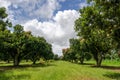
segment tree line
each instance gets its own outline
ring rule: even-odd
[[[74,28],[77,33],[78,39],[70,39],[70,48],[64,49],[63,50],[63,59],[66,60],[71,61],[75,61],[73,62],[80,61],[82,64],[85,58],[86,59],[88,60],[93,57],[96,62],[97,67],[98,66],[101,66],[102,60],[108,56],[108,55],[110,56],[112,55],[112,51],[116,51],[119,58],[120,54],[120,1],[118,0],[87,0],[89,5],[79,10],[80,14],[80,16],[75,22],[75,26]]]
[[[9,62],[9,61],[13,61],[13,65],[16,66],[18,66],[20,64],[21,60],[30,60],[35,64],[37,60],[39,60],[41,58],[45,59],[43,60],[48,60],[53,59],[54,53],[53,55],[52,49],[52,45],[47,42],[44,37],[37,37],[32,35],[30,31],[27,31],[27,32],[23,30],[23,26],[22,26],[19,24],[18,24],[14,26],[12,24],[7,18],[8,14],[6,13],[6,9],[3,7],[1,7],[0,10],[0,60],[3,60]]]

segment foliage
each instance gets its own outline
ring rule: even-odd
[[[75,25],[75,29],[78,34],[78,36],[79,36],[86,40],[87,47],[90,53],[92,53],[95,60],[96,60],[97,66],[100,66],[103,58],[107,52],[108,53],[114,46],[115,48],[116,44],[117,43],[113,42],[113,39],[116,39],[118,42],[119,36],[118,37],[119,31],[119,26],[118,22],[120,18],[119,13],[120,6],[117,4],[120,4],[118,0],[118,3],[117,3],[113,1],[112,3],[112,0],[103,0],[105,1],[97,0],[90,0],[88,1],[93,3],[89,6],[85,7],[84,8],[80,10],[80,18],[76,20]],[[114,35],[115,38],[113,38],[113,33]]]
[[[93,5],[94,7],[99,8],[95,10],[99,11],[100,14],[99,15],[103,17],[99,19],[102,19],[100,20],[104,20],[103,21],[102,25],[98,26],[101,27],[103,26],[105,28],[102,28],[103,30],[107,32],[110,36],[112,36],[114,40],[118,43],[117,46],[118,50],[119,48],[120,42],[119,41],[120,35],[119,37],[120,30],[119,26],[120,28],[120,21],[119,23],[120,19],[120,1],[118,0],[102,0],[104,1],[100,0],[89,0],[89,2],[94,2]]]
[[[59,58],[58,54],[54,54],[53,59],[55,60],[59,60]]]
[[[7,19],[6,21],[7,14],[6,13],[6,9],[4,8],[0,8],[0,60],[8,61],[13,60],[13,64],[14,66],[18,66],[20,64],[21,60],[25,59],[29,59],[33,61],[33,64],[42,57],[43,58],[46,60],[52,59],[53,57],[52,47],[51,44],[50,44],[42,37],[36,37],[32,35],[30,31],[26,32],[23,30],[23,26],[22,26],[19,24],[18,24],[14,26],[12,26],[11,21],[10,23]],[[8,27],[12,27],[13,29],[13,31],[8,30]]]
[[[35,63],[35,62],[41,58],[44,58],[46,60],[52,59],[53,56],[52,53],[53,55],[52,50],[50,44],[49,45],[43,37],[33,37],[31,36],[25,46],[25,51],[24,51],[27,55],[26,54],[25,58],[30,59],[33,63],[34,65]]]
[[[64,60],[72,62],[75,60],[75,56],[73,52],[70,48],[67,48],[62,50],[63,56],[63,60]]]
[[[63,56],[64,60],[66,60],[74,62],[79,62],[79,60],[81,64],[83,64],[84,60],[84,59],[89,60],[91,59],[91,55],[89,53],[84,39],[70,39],[70,48],[66,49],[63,49]]]

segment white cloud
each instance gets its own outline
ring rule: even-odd
[[[9,8],[7,7],[11,5],[11,3],[4,0],[0,0],[0,7],[2,7]]]
[[[75,37],[75,35],[76,35],[73,27],[74,25],[74,21],[79,17],[79,13],[75,10],[70,10],[60,11],[55,14],[57,15],[54,15],[54,12],[60,8],[61,6],[59,2],[63,2],[67,0],[0,0],[0,7],[3,6],[5,6],[8,10],[9,8],[8,13],[9,14],[8,18],[10,18],[14,24],[18,23],[21,24],[21,22],[24,27],[25,25],[24,30],[27,31],[32,31],[32,34],[37,36],[41,36],[45,37],[46,40],[52,44],[53,50],[54,52],[59,54],[60,56],[61,54],[62,48],[68,47],[69,45],[69,39]],[[41,18],[44,19],[46,19],[46,21],[41,22],[40,20]]]
[[[89,5],[85,2],[81,3],[80,2],[79,6],[82,10],[83,7],[85,7]]]
[[[56,1],[58,0],[46,0],[46,1],[43,6],[42,4],[41,7],[35,10],[33,10],[35,11],[29,14],[30,16],[34,16],[35,15],[39,17],[48,19],[52,18],[53,14],[55,10],[59,9],[60,6],[58,2]]]
[[[44,20],[48,20],[52,18],[54,14],[54,12],[60,8],[62,6],[58,3],[61,1],[57,0],[0,0],[0,7],[3,6],[7,8],[9,7],[8,13],[10,17],[8,17],[13,19],[14,17],[14,21],[12,22],[16,23],[20,23],[21,25],[21,23],[31,19],[34,19],[35,18],[39,20],[43,19]]]
[[[75,37],[76,34],[75,34],[73,26],[74,28],[74,21],[79,17],[79,13],[77,11],[73,10],[66,10],[64,11],[59,11],[53,18],[53,20],[45,22],[40,22],[36,19],[31,20],[27,22],[24,25],[23,23],[24,27],[24,30],[27,31],[32,31],[33,35],[40,36],[44,36],[47,40],[49,42],[53,45],[53,50],[55,53],[59,53],[61,56],[61,52],[62,48],[68,47],[69,45],[69,39]]]
[[[67,48],[65,47],[70,47],[68,46],[61,46],[56,44],[52,44],[53,52],[55,52],[55,54],[57,54],[61,56],[62,54],[62,49]]]

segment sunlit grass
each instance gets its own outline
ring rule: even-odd
[[[18,68],[13,68],[6,70],[1,70],[0,73],[0,80],[114,80],[112,79],[120,80],[120,72],[112,70],[113,69],[99,68],[93,67],[93,65],[84,65],[76,64],[68,62],[62,61],[54,61],[47,64],[48,63],[44,64],[39,64],[31,66],[27,66]],[[113,63],[108,61],[104,61],[103,64],[104,66],[104,64],[109,65],[113,65],[114,67],[114,61]],[[33,63],[29,62],[25,63],[23,62],[22,61],[21,65],[25,65],[27,64],[31,65]],[[8,66],[6,65],[8,64],[3,63],[4,64],[0,64],[0,65],[4,66]],[[115,65],[120,66],[119,62],[115,63]],[[85,62],[88,63],[94,63],[94,61],[88,61],[90,62]],[[7,65],[13,65],[10,62],[10,64]]]

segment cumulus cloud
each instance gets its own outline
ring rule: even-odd
[[[36,18],[36,19],[41,20],[48,20],[52,18],[54,14],[54,12],[60,8],[62,6],[58,3],[62,1],[60,0],[0,0],[0,7],[3,6],[7,8],[9,8],[9,12],[8,13],[13,20],[14,17],[14,21],[12,22],[17,23],[22,23],[28,20]]]
[[[0,7],[4,6],[5,7],[7,8],[7,11],[9,15],[8,18],[10,18],[14,24],[18,23],[23,25],[25,31],[31,31],[33,35],[37,36],[41,36],[45,37],[45,38],[48,42],[52,44],[53,51],[58,54],[61,55],[62,49],[69,46],[69,39],[75,37],[75,35],[76,35],[73,27],[74,25],[74,21],[79,17],[79,13],[75,10],[70,10],[58,11],[55,15],[54,13],[61,8],[61,6],[59,2],[64,2],[67,0],[0,0]]]
[[[40,16],[38,17],[43,18],[49,19],[52,18],[53,14],[55,10],[59,9],[60,5],[59,4],[56,0],[48,0],[42,5],[41,6],[41,7],[37,9],[33,12],[28,15],[32,16],[36,15],[36,17]],[[38,3],[38,5],[39,5],[39,4]]]
[[[10,7],[11,3],[3,0],[0,0],[0,4],[1,2],[0,7],[5,7],[7,9],[9,5]]]
[[[54,52],[59,55],[61,56],[62,54],[62,49],[67,48],[65,47],[70,47],[68,46],[62,46],[54,44],[52,44],[53,52]]]
[[[53,51],[56,53],[62,54],[61,53],[62,48],[68,47],[69,45],[69,39],[75,37],[75,34],[76,36],[73,26],[74,28],[74,21],[79,17],[79,13],[77,11],[73,10],[67,10],[63,11],[59,11],[53,18],[54,19],[46,22],[40,22],[36,19],[31,20],[27,22],[24,24],[23,24],[25,32],[26,31],[32,31],[33,35],[40,36],[44,36],[47,40],[49,42],[53,45]]]
[[[79,7],[82,8],[88,6],[87,2],[83,2],[79,4]]]

